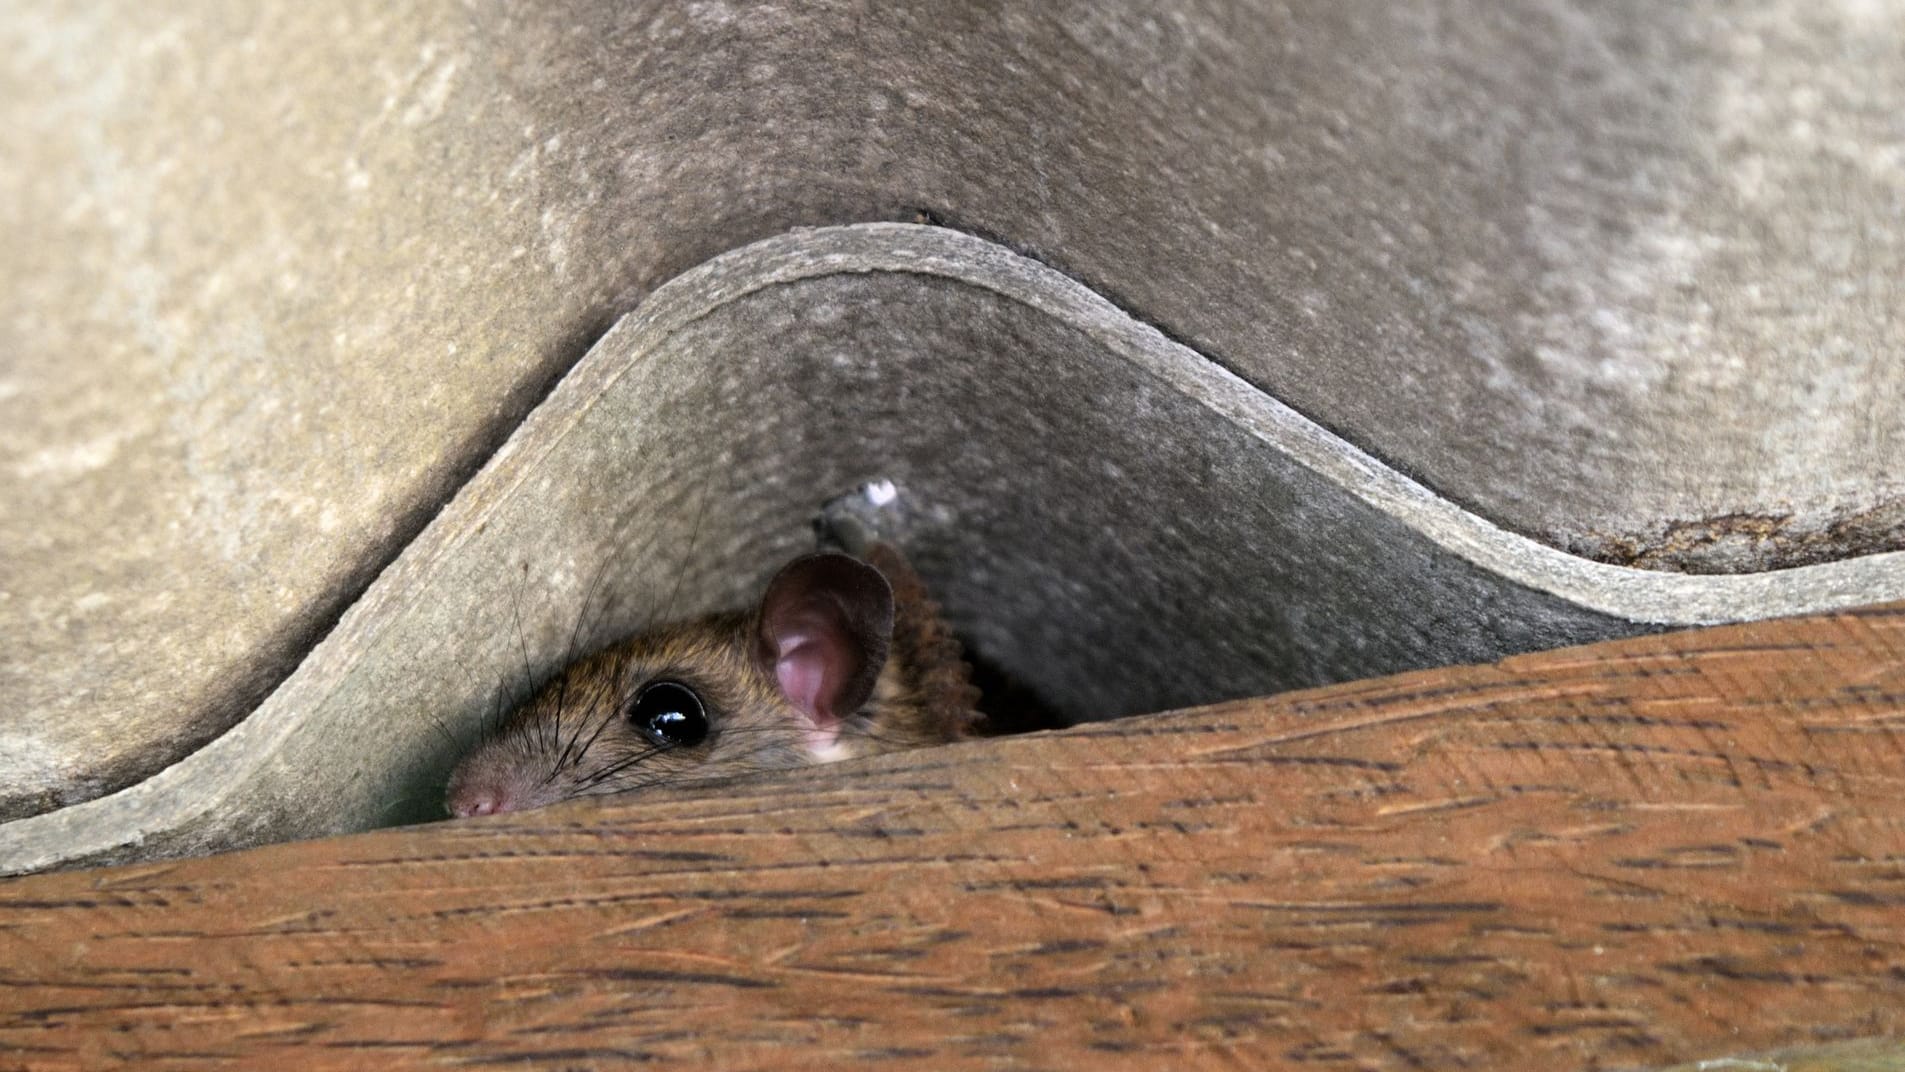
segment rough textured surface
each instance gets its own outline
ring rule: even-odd
[[[1455,502],[1568,550],[1640,565],[1746,570],[1897,546],[1905,383],[1899,362],[1905,12],[1870,0],[1498,5],[1469,0],[1347,8],[1219,3],[1022,5],[562,3],[515,8],[199,3],[6,6],[0,24],[0,415],[1,814],[37,810],[119,788],[174,761],[250,712],[598,333],[661,281],[722,251],[799,224],[931,216],[998,239],[1056,265]]]
[[[0,872],[71,860],[171,854],[350,830],[439,813],[440,779],[457,746],[496,702],[543,679],[590,644],[649,620],[741,605],[808,536],[807,522],[820,502],[869,478],[896,480],[915,518],[902,542],[954,623],[987,659],[1075,718],[1104,718],[1560,645],[1683,622],[1790,613],[1905,596],[1898,554],[1753,576],[1689,577],[1594,565],[1492,527],[1399,476],[1057,273],[982,241],[928,226],[882,225],[808,232],[742,249],[682,277],[613,329],[265,705],[229,733],[155,777],[98,800],[0,826]]]
[[[684,794],[598,799],[536,812],[176,862],[0,882],[0,1051],[42,1067],[511,1067],[553,1069],[630,1064],[732,1068],[1542,1070],[1634,1069],[1905,1031],[1905,820],[1905,604],[1870,611],[1642,638],[1043,735],[950,746]],[[1835,1071],[1897,1067],[1897,1044],[1840,1049]],[[1713,1061],[1700,1069],[1772,1072],[1770,1066]]]

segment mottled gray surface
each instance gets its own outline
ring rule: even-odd
[[[989,660],[1076,717],[1107,717],[1613,636],[1651,628],[1637,614],[1787,611],[1905,595],[1900,553],[1752,577],[1694,577],[1588,564],[1465,514],[1063,276],[995,245],[937,228],[879,225],[805,232],[730,253],[668,286],[608,335],[354,607],[290,680],[237,728],[158,776],[110,796],[0,826],[0,870],[184,852],[335,832],[438,814],[441,777],[501,692],[519,695],[588,645],[649,621],[743,603],[784,558],[810,545],[807,522],[821,501],[872,479],[897,481],[911,517],[905,544],[954,622]]]
[[[1480,518],[1569,551],[1645,565],[1742,572],[1899,546],[1905,401],[1898,295],[1905,257],[1905,8],[1872,0],[1378,5],[565,3],[509,8],[351,3],[57,5],[31,0],[0,9],[0,636],[0,816],[36,812],[127,786],[190,753],[253,710],[595,337],[660,282],[723,251],[797,225],[928,216],[996,238],[1063,270]]]

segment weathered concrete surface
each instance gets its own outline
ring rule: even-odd
[[[1905,597],[1905,553],[1775,572],[1699,578],[1589,563],[1477,520],[1054,271],[982,240],[931,227],[869,225],[802,232],[730,253],[670,284],[612,330],[355,606],[282,688],[233,730],[159,775],[104,798],[0,826],[0,871],[200,850],[350,830],[438,814],[446,768],[501,694],[519,696],[590,645],[648,622],[742,603],[787,556],[809,545],[807,521],[820,501],[863,480],[894,479],[907,499],[906,547],[954,622],[990,660],[1074,717],[1109,717],[1608,637],[1667,623],[1759,616]]]
[[[1262,5],[544,4],[521,9],[204,3],[7,6],[0,18],[0,316],[0,816],[38,811],[126,786],[190,753],[249,712],[596,336],[660,282],[728,248],[802,224],[932,216],[1002,240],[1064,270],[1479,517],[1566,549],[1646,565],[1744,571],[1898,546],[1905,405],[1897,281],[1905,276],[1905,12],[1866,0],[1606,4]]]

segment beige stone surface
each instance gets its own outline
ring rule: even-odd
[[[269,693],[598,335],[661,282],[721,252],[798,225],[924,217],[994,237],[1066,272],[1483,520],[1573,551],[1646,565],[1748,571],[1898,546],[1905,401],[1897,281],[1905,277],[1905,11],[1868,0],[1514,5],[914,4],[565,3],[507,9],[436,4],[51,4],[34,1],[0,13],[0,631],[0,816],[44,811],[139,781],[227,730]]]

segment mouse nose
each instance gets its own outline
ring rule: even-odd
[[[447,802],[449,811],[455,818],[466,818],[493,814],[507,810],[507,804],[500,792],[492,789],[477,789],[456,794]]]

